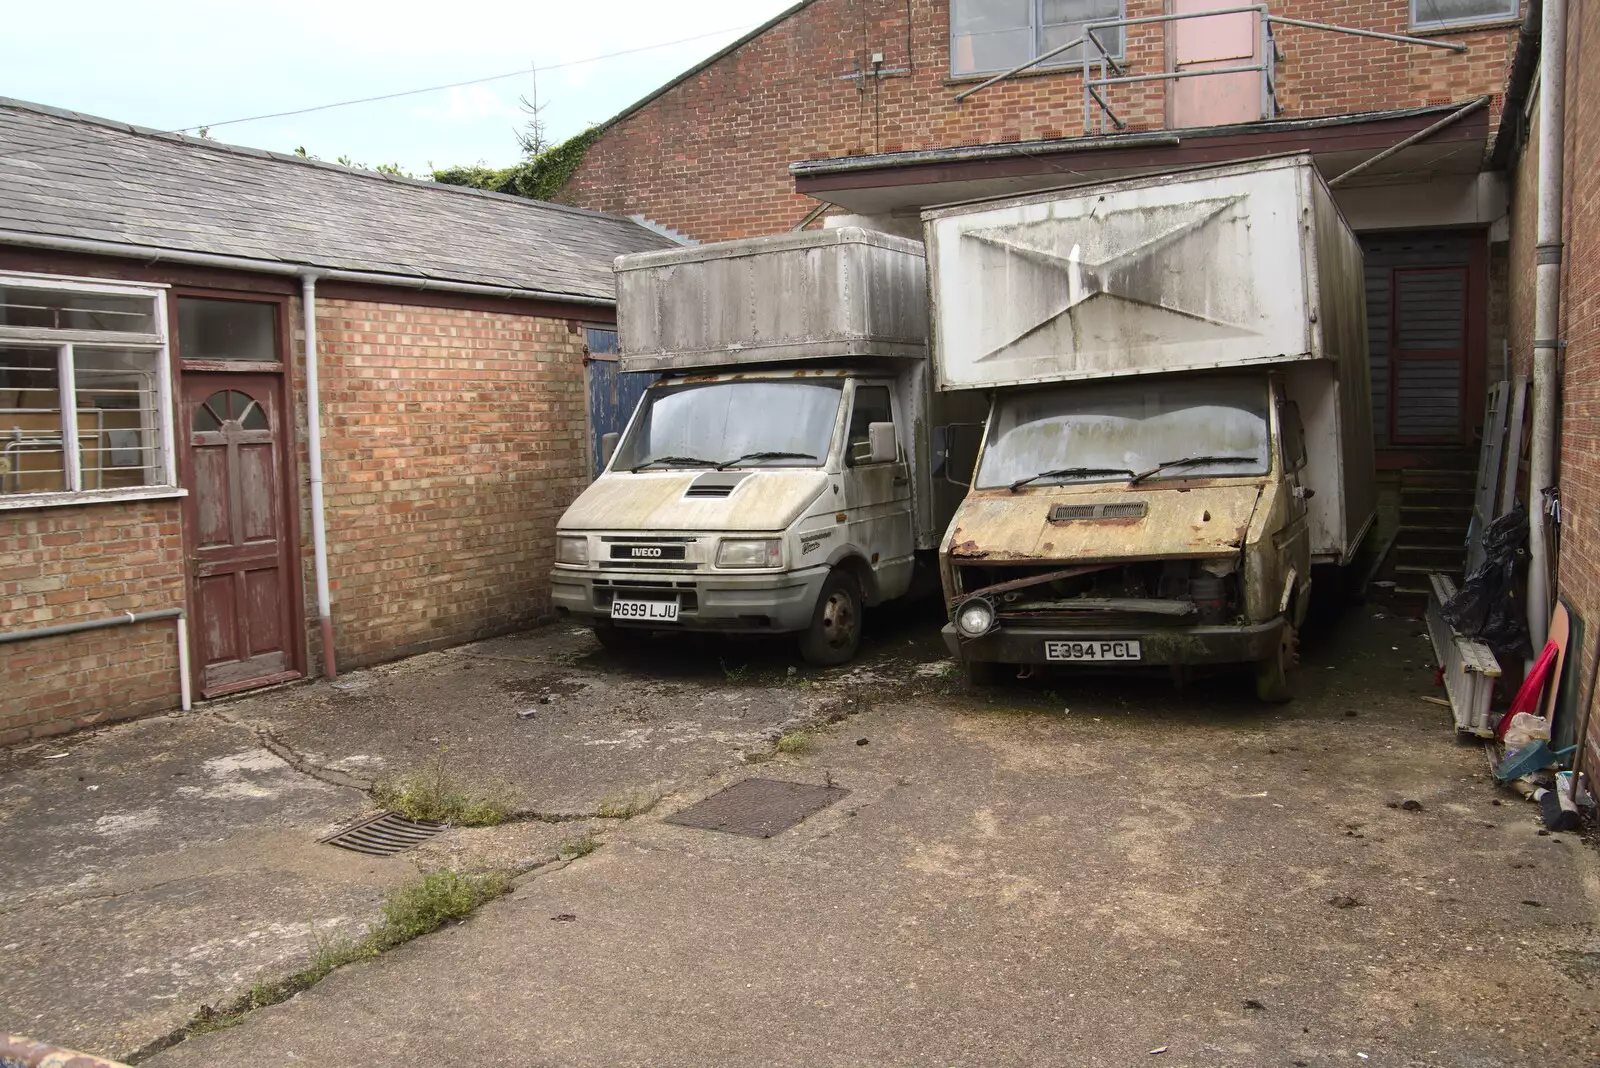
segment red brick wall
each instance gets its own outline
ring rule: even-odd
[[[166,500],[0,511],[0,619],[7,631],[183,606],[183,552],[180,531],[180,501]],[[0,646],[0,745],[177,706],[179,689],[174,622],[155,621]]]
[[[1569,24],[1566,74],[1564,247],[1561,337],[1567,339],[1563,375],[1558,478],[1565,508],[1559,566],[1560,590],[1586,624],[1585,679],[1600,636],[1600,499],[1600,184],[1593,179],[1600,167],[1600,35],[1600,19],[1584,4],[1567,4]],[[1590,718],[1588,769],[1592,783],[1600,769],[1600,720]]]
[[[338,664],[346,668],[515,629],[548,616],[555,521],[588,481],[582,332],[564,320],[503,313],[323,298],[318,303],[324,470],[332,606]],[[308,636],[313,670],[320,663],[307,510],[303,515]],[[304,471],[304,393],[296,404]]]
[[[617,123],[596,141],[564,193],[572,203],[627,214],[641,214],[704,241],[789,230],[817,205],[794,191],[787,164],[795,160],[978,143],[1079,136],[1083,128],[1081,80],[1072,72],[1015,77],[957,104],[952,97],[975,80],[953,83],[949,77],[947,0],[819,0]],[[1279,88],[1285,115],[1299,117],[1439,103],[1499,92],[1516,32],[1505,27],[1450,35],[1470,47],[1465,54],[1279,26]],[[1278,0],[1272,10],[1287,16],[1406,33],[1407,0]],[[1112,88],[1111,106],[1133,129],[1160,128],[1166,112],[1162,82]],[[1129,29],[1127,60],[1133,74],[1165,70],[1164,29],[1153,26]],[[872,52],[884,53],[884,69],[911,68],[911,73],[857,81],[839,77],[869,64]],[[1126,0],[1128,17],[1162,13],[1164,0]]]

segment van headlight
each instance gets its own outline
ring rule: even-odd
[[[779,568],[782,564],[782,542],[776,539],[746,540],[724,539],[719,544],[716,556],[716,566],[720,568]]]
[[[954,626],[963,638],[976,639],[991,631],[995,625],[995,610],[991,603],[982,597],[974,597],[962,603],[955,614]]]
[[[587,566],[589,559],[588,538],[584,536],[557,536],[556,561],[563,564],[582,566]]]

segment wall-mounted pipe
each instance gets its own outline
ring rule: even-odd
[[[327,560],[325,507],[322,470],[318,352],[316,325],[316,272],[301,274],[304,345],[309,478],[315,584],[324,673],[329,679],[337,676],[331,609],[331,599]]]
[[[192,709],[192,697],[190,675],[190,654],[185,611],[179,607],[138,613],[128,612],[115,616],[84,620],[21,631],[0,632],[0,645],[132,625],[144,622],[170,619],[175,620],[180,682],[180,703],[184,712]]]
[[[1549,532],[1542,493],[1553,485],[1556,446],[1557,368],[1560,347],[1559,326],[1562,225],[1566,0],[1546,0],[1543,8],[1540,51],[1538,191],[1535,277],[1535,316],[1533,350],[1532,426],[1529,462],[1529,561],[1527,607],[1531,641],[1536,652],[1545,644],[1551,609]]]

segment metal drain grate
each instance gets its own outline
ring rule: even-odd
[[[372,856],[390,856],[416,846],[447,828],[447,824],[407,819],[394,811],[380,813],[319,841],[348,850]]]
[[[749,778],[666,818],[667,823],[753,837],[770,838],[795,825],[849,793],[843,788],[817,786],[771,779]]]

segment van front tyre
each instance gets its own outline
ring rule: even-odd
[[[966,678],[970,685],[976,687],[984,687],[997,685],[1001,682],[1005,666],[996,662],[972,660],[963,660],[962,662]]]
[[[801,635],[799,643],[801,653],[807,663],[817,666],[832,666],[846,663],[855,655],[860,643],[862,619],[862,596],[859,582],[848,571],[834,570],[824,582],[809,626]]]
[[[1291,672],[1298,662],[1298,634],[1296,628],[1285,619],[1274,653],[1255,663],[1255,685],[1258,699],[1267,703],[1281,704],[1292,700],[1293,696],[1290,680]]]

